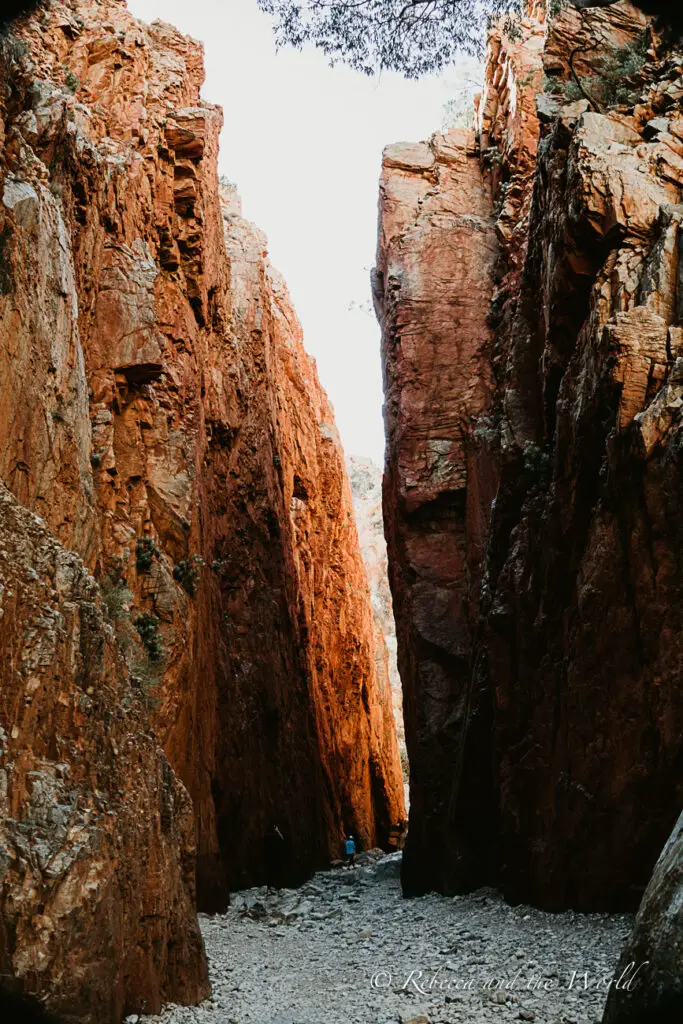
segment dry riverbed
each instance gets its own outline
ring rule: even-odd
[[[489,1024],[532,1020],[540,1024],[599,1024],[609,984],[630,925],[629,917],[614,915],[547,914],[524,906],[510,907],[491,889],[454,899],[432,894],[416,901],[401,898],[396,857],[377,860],[365,854],[365,863],[353,869],[338,869],[318,875],[297,891],[256,889],[236,894],[226,915],[200,918],[210,962],[214,996],[197,1008],[168,1007],[162,1015],[143,1020],[163,1024],[392,1024],[403,1021],[418,1024]]]

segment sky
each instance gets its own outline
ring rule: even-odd
[[[462,89],[461,69],[410,83],[394,73],[371,78],[341,66],[329,68],[326,57],[314,49],[276,51],[270,19],[259,10],[254,0],[128,0],[131,13],[148,22],[161,17],[204,43],[206,70],[203,98],[224,108],[224,121],[218,171],[237,184],[243,203],[243,214],[267,233],[271,260],[286,279],[303,328],[306,348],[317,361],[319,376],[335,408],[337,425],[347,454],[367,455],[383,465],[384,447],[379,329],[372,311],[369,278],[376,247],[378,181],[383,147],[391,142],[423,140],[441,127],[444,104]]]

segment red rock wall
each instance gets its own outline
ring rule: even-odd
[[[230,880],[235,886],[266,877],[263,836],[276,823],[283,834],[284,875],[292,882],[339,855],[344,830],[356,833],[364,846],[386,843],[389,828],[403,816],[403,801],[390,689],[384,665],[376,665],[372,616],[366,574],[360,555],[348,483],[331,407],[317,380],[315,365],[303,350],[301,331],[284,283],[267,261],[265,235],[242,218],[234,192],[224,191],[225,242],[231,266],[234,332],[230,371],[235,381],[236,411],[226,423],[236,431],[230,440],[209,450],[206,478],[211,536],[206,543],[216,561],[221,617],[214,612],[210,618],[219,625],[215,639],[225,671],[220,700],[230,701],[222,713],[214,792],[219,822],[219,837],[231,848]],[[210,387],[207,395],[210,409],[222,396]]]
[[[195,837],[191,801],[159,747],[109,627],[99,589],[77,556],[56,542],[43,520],[21,506],[0,482],[0,907],[0,972],[3,990],[11,977],[14,990],[34,994],[67,1020],[117,1024],[127,1012],[157,1012],[165,1002],[196,1002],[210,992],[203,945],[195,913]]]
[[[196,569],[193,556],[200,553],[196,484],[203,454],[202,375],[213,336],[206,319],[229,315],[229,270],[221,245],[222,228],[217,199],[216,156],[221,114],[216,108],[198,105],[202,72],[200,47],[164,24],[147,29],[130,17],[124,5],[115,2],[73,6],[54,4],[22,25],[20,41],[6,51],[7,92],[4,122],[3,197],[6,337],[17,341],[6,357],[14,369],[7,400],[12,412],[0,428],[4,478],[20,499],[43,514],[60,541],[82,554],[116,606],[116,631],[130,669],[147,694],[157,733],[193,798],[197,823],[201,899],[207,885],[204,865],[209,863],[223,895],[210,781],[213,768],[215,729],[215,681],[209,672],[202,687],[196,686],[196,617],[189,594],[172,578],[175,565]],[[142,614],[156,617],[163,656],[151,661],[133,623]],[[44,280],[45,299],[34,307],[32,280]],[[148,567],[138,557],[138,542],[154,544]]]
[[[403,693],[396,656],[397,646],[393,608],[388,576],[388,560],[384,530],[382,506],[382,469],[369,458],[351,455],[347,461],[361,552],[367,572],[375,626],[376,654],[380,664],[388,669],[399,750],[406,778],[407,761],[403,715]]]
[[[603,58],[642,36],[646,20],[626,3],[582,15],[568,8],[548,30],[540,53],[543,25],[526,20],[524,41],[513,42],[496,32],[491,41],[486,86],[479,108],[479,140],[497,219],[499,254],[487,320],[493,336],[480,376],[491,381],[490,412],[472,428],[475,438],[485,430],[499,479],[488,536],[476,545],[475,570],[456,589],[459,600],[469,600],[476,624],[461,670],[449,669],[441,707],[445,748],[420,746],[432,690],[420,701],[421,673],[412,653],[420,623],[413,611],[398,623],[403,685],[417,696],[405,705],[412,774],[432,778],[441,800],[414,804],[406,863],[406,886],[455,890],[487,883],[501,884],[509,897],[552,908],[621,909],[635,906],[681,805],[682,633],[680,505],[680,299],[678,243],[682,173],[680,54],[648,63],[631,85],[639,101],[596,112],[566,91],[569,51],[587,39],[596,45],[576,64],[587,87],[600,90]],[[410,518],[392,482],[405,457],[392,410],[409,419],[401,437],[429,429],[431,414],[410,401],[415,379],[445,401],[444,368],[433,373],[433,337],[422,326],[431,311],[446,308],[452,283],[464,275],[460,261],[473,259],[488,268],[488,252],[459,250],[448,270],[423,267],[420,295],[441,292],[385,329],[390,466],[386,513],[389,532],[401,537]],[[431,520],[410,548],[394,545],[392,575],[395,598],[415,589],[414,548],[434,542]],[[419,569],[434,589],[452,580],[440,552]],[[407,234],[411,254],[402,261],[403,281],[420,251],[420,236]],[[380,262],[390,233],[395,213],[389,209],[380,227]],[[478,476],[466,477],[467,508],[482,493]],[[403,352],[408,335],[412,360],[396,375],[394,349]],[[450,213],[454,198],[438,191],[429,199]],[[461,622],[457,606],[446,617],[446,635]],[[464,407],[460,399],[441,412],[444,422]],[[396,295],[406,287],[396,273]],[[461,521],[448,534],[461,536]]]
[[[392,146],[385,150],[380,188],[380,240],[373,284],[376,308],[382,324],[387,454],[384,483],[385,521],[398,648],[398,663],[403,682],[406,738],[410,762],[410,834],[404,858],[404,885],[407,891],[425,891],[444,885],[449,853],[442,840],[449,813],[448,803],[464,716],[476,617],[481,558],[496,477],[488,452],[485,418],[491,399],[487,317],[497,249],[490,199],[472,133],[453,131],[421,144]]]
[[[353,830],[364,845],[381,843],[404,809],[388,682],[375,666],[372,616],[344,466],[331,409],[302,346],[301,331],[284,286],[266,260],[264,237],[239,217],[229,191],[220,200],[216,166],[221,111],[199,99],[203,75],[201,47],[164,23],[142,26],[118,0],[56,3],[14,28],[17,38],[3,43],[0,121],[0,362],[4,383],[0,420],[0,476],[25,508],[39,513],[58,542],[81,556],[100,584],[110,629],[162,747],[192,797],[196,826],[198,900],[205,910],[225,906],[229,887],[267,880],[267,833],[277,824],[284,838],[276,856],[279,881],[293,883],[338,855],[343,832]],[[172,893],[182,885],[170,860],[159,868],[158,885]],[[196,996],[204,983],[186,957]],[[184,874],[192,875],[192,850],[188,848]],[[189,982],[178,996],[194,998]]]

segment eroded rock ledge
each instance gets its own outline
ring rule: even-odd
[[[622,909],[635,907],[683,802],[682,545],[681,536],[683,365],[679,244],[683,177],[683,59],[678,51],[647,57],[646,18],[627,3],[582,14],[567,7],[553,22],[527,17],[519,42],[493,32],[476,132],[435,135],[428,143],[388,147],[383,162],[376,292],[383,333],[388,441],[385,512],[411,768],[411,824],[403,875],[407,892],[460,891],[488,883],[501,885],[509,898],[549,908]],[[624,48],[645,53],[636,72],[615,74],[598,112],[572,93],[569,54],[588,89],[604,88],[605,64]]]

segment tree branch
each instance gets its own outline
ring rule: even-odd
[[[596,49],[598,44],[595,40],[592,45],[587,47],[580,46],[575,48],[570,54],[569,59],[569,68],[574,80],[582,95],[597,112],[604,113],[605,111],[601,104],[593,98],[583,85],[579,78],[574,66],[574,59],[579,54],[586,54]]]

